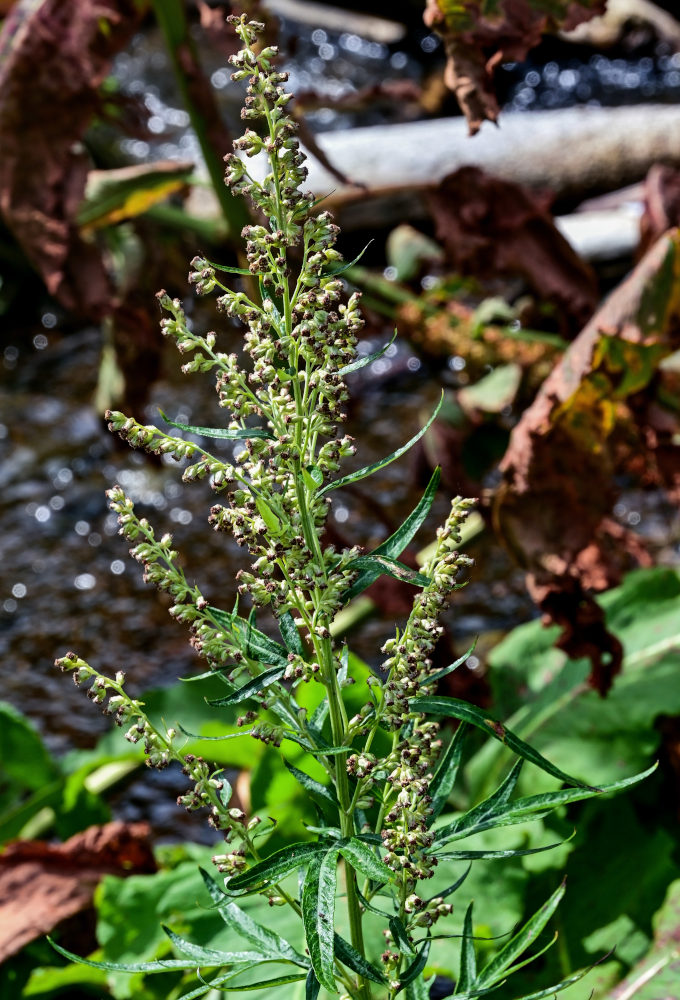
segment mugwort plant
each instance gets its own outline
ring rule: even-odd
[[[478,968],[471,903],[460,935],[446,927],[466,871],[436,895],[427,889],[437,867],[532,852],[461,849],[456,843],[493,828],[526,822],[562,805],[602,792],[571,778],[483,711],[463,701],[437,695],[437,683],[466,658],[441,671],[433,668],[432,651],[442,631],[439,618],[470,559],[458,551],[461,530],[472,501],[456,497],[427,562],[416,572],[398,560],[430,511],[440,475],[436,470],[420,502],[395,533],[368,555],[357,547],[340,551],[324,542],[324,527],[335,491],[370,475],[400,457],[427,429],[382,461],[339,476],[342,461],[355,453],[355,442],[342,432],[347,376],[379,355],[357,358],[357,333],[362,324],[357,292],[344,301],[337,227],[302,188],[307,172],[287,107],[286,76],[274,67],[276,48],[257,46],[261,25],[242,16],[230,18],[243,44],[233,61],[235,80],[248,80],[243,118],[250,124],[227,158],[226,182],[234,193],[248,195],[260,221],[243,229],[249,271],[223,267],[195,257],[189,279],[198,295],[217,294],[217,308],[243,324],[245,364],[216,348],[217,335],[192,333],[179,300],[161,291],[162,331],[186,358],[184,373],[213,373],[226,427],[200,429],[168,420],[167,424],[202,437],[243,442],[231,465],[198,444],[110,411],[108,425],[133,447],[187,461],[183,481],[208,479],[219,500],[209,514],[214,530],[231,533],[254,559],[248,571],[239,572],[239,598],[253,610],[246,616],[214,607],[184,575],[170,535],[158,536],[118,485],[107,492],[110,505],[147,581],[172,596],[171,616],[189,627],[191,644],[225,685],[225,695],[212,706],[245,706],[238,722],[242,735],[281,748],[292,741],[314,757],[324,770],[323,782],[287,764],[318,810],[318,825],[307,829],[304,839],[268,854],[259,848],[273,821],[230,806],[231,788],[222,773],[183,749],[184,733],[152,724],[141,702],[128,696],[122,670],[112,680],[71,652],[56,662],[121,726],[132,743],[142,741],[151,768],[179,761],[191,786],[178,802],[189,810],[205,809],[225,842],[213,875],[203,874],[215,907],[248,948],[226,952],[201,946],[168,931],[179,958],[129,965],[100,963],[104,968],[134,971],[202,970],[181,1000],[215,992],[281,988],[299,982],[307,1000],[324,993],[359,1000],[426,1000],[430,992],[429,951],[433,939],[447,937],[460,954],[455,1000],[489,994],[528,960],[525,953],[544,931],[564,891],[563,885]],[[407,581],[416,589],[412,612],[382,648],[386,658],[369,683],[367,703],[350,715],[347,698],[354,680],[347,647],[332,638],[337,612],[383,573]],[[505,744],[518,761],[492,795],[466,812],[443,814],[459,773],[467,735],[474,729]],[[291,910],[291,941],[250,917],[238,902],[255,893]],[[513,798],[520,770],[527,761],[559,780],[560,790]],[[281,630],[278,641],[256,628],[255,612],[269,605]],[[246,290],[234,291],[220,282],[219,271],[251,275]],[[261,184],[248,171],[250,157],[266,157],[269,171]],[[573,976],[531,999],[551,995],[579,977]],[[381,926],[382,937],[366,935],[366,919]],[[439,727],[441,718],[459,723],[452,736]],[[607,787],[610,792],[639,779],[632,778]]]

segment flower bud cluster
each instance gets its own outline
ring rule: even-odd
[[[443,631],[438,619],[446,605],[452,591],[458,587],[457,579],[462,569],[472,564],[470,558],[458,552],[456,546],[460,544],[460,529],[474,501],[455,497],[447,521],[437,532],[437,544],[434,554],[421,571],[432,580],[414,599],[413,608],[403,633],[385,643],[382,650],[389,655],[381,667],[389,676],[384,688],[382,718],[391,729],[400,730],[410,716],[409,702],[422,691],[432,670],[431,654]]]
[[[72,671],[75,684],[79,686],[89,680],[93,681],[87,692],[87,696],[96,704],[102,706],[103,714],[112,715],[117,726],[129,726],[125,736],[129,742],[136,743],[143,741],[146,762],[148,766],[163,770],[176,755],[172,745],[177,732],[171,728],[161,733],[151,724],[143,711],[142,703],[130,698],[124,690],[125,674],[119,670],[113,680],[101,674],[74,653],[69,651],[65,656],[55,661],[55,665],[63,671]]]
[[[441,741],[437,739],[438,725],[432,722],[421,722],[415,724],[409,737],[400,747],[398,764],[387,777],[387,783],[392,787],[391,807],[385,817],[385,824],[381,834],[384,846],[388,852],[384,859],[385,863],[396,872],[403,872],[407,889],[412,892],[417,880],[431,878],[437,860],[427,853],[433,842],[434,834],[428,830],[431,798],[428,791],[432,776],[433,765],[441,750]]]

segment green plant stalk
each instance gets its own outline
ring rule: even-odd
[[[242,199],[232,197],[223,182],[223,162],[217,150],[228,147],[230,141],[220,119],[208,81],[203,75],[194,43],[189,30],[184,0],[152,0],[155,16],[163,37],[182,99],[200,146],[213,189],[231,237],[235,238],[250,220],[246,207]]]

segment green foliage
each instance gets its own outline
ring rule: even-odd
[[[245,545],[255,562],[238,574],[240,600],[252,607],[248,616],[211,606],[198,585],[187,580],[169,534],[159,537],[119,486],[108,491],[110,505],[146,579],[171,597],[170,615],[185,625],[210,670],[182,688],[135,700],[128,695],[123,671],[108,678],[72,652],[57,661],[122,728],[136,756],[155,769],[179,763],[190,787],[178,801],[190,811],[204,809],[225,846],[211,859],[221,877],[199,876],[188,860],[154,876],[104,881],[98,895],[100,953],[83,960],[55,943],[61,955],[107,975],[114,996],[166,996],[176,1000],[233,992],[312,997],[341,994],[354,1000],[425,1000],[432,973],[441,970],[458,980],[453,997],[463,1000],[503,989],[505,980],[544,956],[555,938],[551,928],[565,888],[546,866],[542,898],[534,901],[525,865],[570,840],[553,811],[633,787],[652,772],[616,776],[595,787],[579,761],[573,777],[526,738],[526,713],[511,727],[462,700],[436,695],[436,683],[463,661],[436,672],[431,654],[442,632],[439,617],[470,560],[458,551],[471,502],[457,497],[419,573],[397,560],[429,514],[440,473],[435,472],[420,503],[397,531],[371,554],[325,544],[324,527],[334,491],[373,474],[403,456],[426,432],[442,405],[407,443],[382,460],[337,477],[341,460],[355,453],[353,441],[338,434],[348,394],[343,376],[357,368],[356,333],[361,325],[356,294],[344,303],[335,227],[298,188],[306,177],[280,74],[270,64],[276,50],[256,47],[260,25],[234,17],[243,50],[232,59],[236,79],[249,79],[244,119],[259,119],[260,131],[248,128],[227,160],[227,183],[235,194],[247,194],[268,224],[245,227],[246,254],[252,279],[247,292],[222,285],[215,264],[195,257],[190,280],[201,296],[219,291],[218,308],[245,324],[245,361],[216,349],[216,334],[199,335],[190,328],[178,299],[159,292],[164,332],[189,359],[184,372],[214,372],[220,403],[228,414],[224,430],[165,421],[186,434],[244,441],[231,465],[196,442],[109,412],[110,427],[134,446],[189,462],[182,476],[186,482],[207,478],[222,501],[211,509],[210,524]],[[407,580],[414,588],[413,611],[382,648],[386,656],[378,676],[332,640],[334,619],[352,597],[381,574]],[[234,804],[222,763],[251,767],[249,814]],[[474,732],[494,739],[497,751],[486,771],[464,757]],[[568,988],[582,974],[570,966],[528,994],[535,999]],[[256,611],[271,606],[282,643],[257,628]],[[260,185],[248,173],[248,158],[263,154],[271,171]],[[469,799],[454,813],[443,814],[465,775]],[[435,719],[460,721],[458,732],[449,738]],[[280,928],[268,914],[282,913]]]

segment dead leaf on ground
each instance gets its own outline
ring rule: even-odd
[[[553,303],[563,319],[564,332],[581,328],[594,312],[598,300],[597,283],[593,270],[578,255],[556,227],[549,209],[550,196],[531,192],[517,184],[496,178],[474,166],[462,168],[447,176],[428,196],[438,239],[445,249],[448,262],[458,273],[483,278],[501,275],[521,276],[539,299]]]
[[[566,352],[512,432],[509,446],[501,465],[503,480],[494,500],[494,520],[499,535],[520,565],[527,569],[529,585],[549,615],[558,607],[557,618],[565,629],[564,641],[573,649],[585,618],[594,623],[590,593],[615,584],[628,566],[645,560],[642,542],[609,520],[618,489],[616,477],[622,473],[677,488],[680,483],[680,450],[677,445],[677,416],[656,397],[660,363],[680,348],[680,229],[664,236],[604,304]],[[604,693],[620,664],[620,657],[612,647],[607,664],[593,657],[592,684]],[[665,448],[663,467],[654,449]],[[666,422],[653,414],[661,407]]]
[[[447,60],[445,79],[448,87],[454,92],[465,115],[472,135],[478,132],[484,120],[495,122],[499,114],[493,79],[493,71],[502,62],[523,60],[530,49],[538,45],[543,34],[560,30],[568,30],[604,11],[607,0],[552,0],[547,12],[544,0],[469,0],[462,3],[451,4],[442,0],[427,0],[423,18],[427,26],[437,31],[443,38]]]
[[[15,954],[29,942],[51,931],[57,924],[91,906],[95,889],[103,875],[112,874],[122,876],[135,873],[149,873],[156,870],[150,839],[150,827],[144,823],[127,824],[117,821],[98,827],[92,827],[72,837],[64,843],[55,845],[39,841],[19,841],[8,845],[0,856],[0,962]]]

